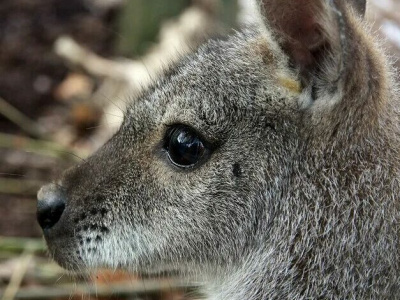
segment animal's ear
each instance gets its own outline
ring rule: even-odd
[[[324,65],[335,65],[337,71],[340,71],[345,61],[346,50],[346,27],[348,8],[359,14],[364,14],[365,10],[366,0],[258,0],[260,10],[267,28],[274,33],[282,49],[289,57],[293,65],[299,70],[304,85],[311,77],[315,76],[316,68],[323,72]]]

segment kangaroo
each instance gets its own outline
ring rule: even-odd
[[[54,183],[45,186],[39,191],[37,215],[51,254],[62,267],[71,270],[90,270],[101,267],[118,268],[144,273],[177,272],[204,283],[204,291],[209,300],[314,299],[400,299],[400,264],[399,226],[400,164],[399,93],[390,64],[363,20],[366,5],[365,0],[257,0],[257,22],[223,40],[211,40],[170,69],[126,109],[124,120],[118,132],[94,155],[66,172]]]

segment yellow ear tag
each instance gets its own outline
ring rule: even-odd
[[[280,84],[287,89],[293,93],[298,94],[302,93],[301,92],[301,84],[297,81],[287,77],[279,77],[278,79]]]

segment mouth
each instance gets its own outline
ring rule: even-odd
[[[62,267],[71,271],[84,271],[91,267],[107,267],[103,261],[102,249],[104,249],[104,243],[105,235],[110,231],[104,226],[97,227],[93,225],[74,226],[72,230],[70,226],[60,226],[63,224],[59,224],[53,228],[43,230],[45,239],[48,247],[49,252],[53,259]]]
[[[44,235],[47,245],[48,251],[53,260],[63,268],[69,271],[80,271],[85,269],[85,264],[82,257],[79,253],[79,248],[75,244],[73,239],[66,237],[59,237],[55,239],[50,237],[48,232]]]
[[[66,200],[71,200],[62,186],[57,184],[50,184],[43,187],[38,193],[37,218],[39,223],[43,230],[44,235],[50,254],[59,265],[69,270],[85,270],[88,266],[97,265],[97,261],[101,261],[101,257],[99,254],[104,248],[104,241],[109,234],[112,223],[112,220],[105,221],[105,217],[108,213],[107,209],[103,207],[98,208],[94,205],[86,211],[78,211],[77,207]]]

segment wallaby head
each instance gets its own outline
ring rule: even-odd
[[[178,271],[189,276],[198,276],[204,283],[210,299],[394,299],[400,297],[399,288],[399,128],[398,95],[385,59],[363,24],[365,0],[258,0],[259,23],[222,41],[210,41],[170,70],[126,110],[124,121],[118,132],[93,156],[66,172],[57,183],[43,187],[38,195],[38,217],[51,253],[56,261],[66,269],[83,270],[100,267],[121,268],[142,272]]]

